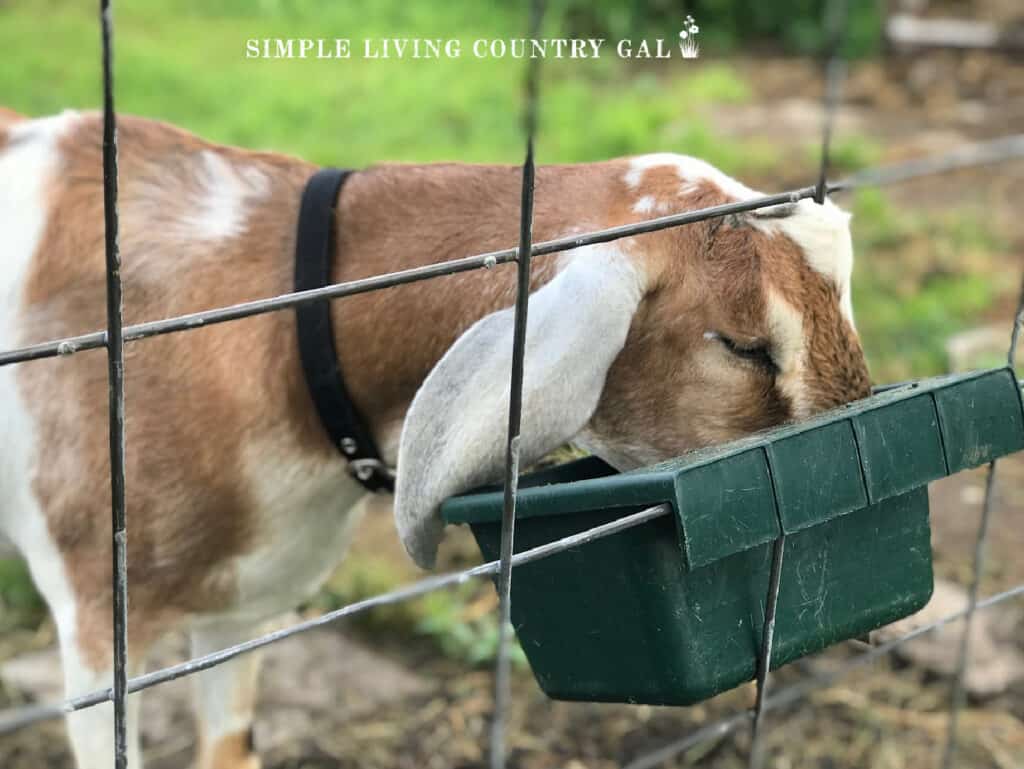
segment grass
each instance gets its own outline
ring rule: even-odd
[[[843,135],[834,139],[831,144],[829,153],[830,169],[832,175],[851,173],[880,163],[884,156],[884,150],[875,140],[859,135]],[[811,167],[816,167],[820,164],[821,144],[816,142],[808,148],[808,159]]]
[[[460,0],[442,4],[381,0],[368,12],[351,3],[261,1],[262,15],[253,15],[245,2],[155,1],[121,6],[116,19],[118,109],[168,120],[217,141],[298,154],[318,162],[358,166],[385,160],[519,162],[523,150],[519,117],[522,61],[476,58],[466,54],[457,59],[420,60],[262,60],[245,58],[245,40],[269,37],[344,37],[353,39],[406,36],[460,38],[466,51],[474,38],[519,36],[526,23],[511,7]],[[615,60],[604,58],[587,62],[547,61],[543,71],[544,108],[538,153],[547,162],[571,162],[598,159],[651,148],[695,153],[734,172],[744,171],[744,157],[700,120],[690,127],[692,111],[712,100],[743,101],[748,87],[726,66],[677,66],[669,73],[628,76]],[[39,2],[16,0],[0,6],[0,76],[7,105],[30,114],[46,114],[70,107],[96,107],[99,99],[98,37],[92,5],[49,0],[43,25]],[[680,132],[674,123],[686,115],[688,129]]]
[[[859,328],[875,380],[885,382],[932,375],[947,371],[945,344],[949,336],[977,324],[993,304],[1009,295],[1014,285],[1006,274],[1008,262],[1003,258],[1009,246],[987,223],[984,212],[967,207],[938,213],[908,210],[892,204],[888,196],[878,190],[864,189],[857,193],[852,204],[855,247],[858,256],[854,278],[854,302]]]
[[[45,606],[35,590],[26,565],[21,560],[3,557],[0,561],[0,635],[14,631],[33,628],[38,625],[45,613]]]
[[[497,653],[498,625],[496,617],[497,599],[495,591],[487,581],[475,580],[449,589],[433,592],[419,599],[386,606],[353,618],[353,624],[369,633],[385,633],[400,637],[417,636],[434,644],[441,653],[467,666],[482,666],[493,661]],[[311,604],[312,610],[326,612],[394,589],[410,580],[405,570],[396,568],[393,557],[357,548],[347,557],[344,565],[327,582]],[[520,667],[526,667],[526,657],[517,641],[513,643],[512,662]]]

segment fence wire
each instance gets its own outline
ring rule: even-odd
[[[117,169],[116,116],[113,97],[113,28],[110,0],[100,0],[104,101],[103,166],[108,329],[0,352],[0,366],[74,354],[88,349],[107,348],[110,391],[110,437],[113,537],[114,685],[57,703],[0,711],[0,734],[112,700],[115,712],[115,769],[126,767],[125,695],[209,669],[240,655],[373,608],[405,601],[482,576],[498,577],[500,629],[490,756],[492,769],[505,767],[505,720],[509,688],[508,655],[511,581],[514,568],[612,535],[671,513],[669,505],[655,506],[565,538],[514,555],[513,540],[519,461],[519,435],[531,258],[810,198],[822,204],[828,195],[868,186],[881,186],[1024,157],[1024,135],[1009,136],[917,160],[864,170],[837,182],[828,183],[829,151],[845,65],[839,54],[847,0],[830,0],[826,8],[827,51],[821,158],[817,184],[780,193],[532,244],[534,141],[538,95],[538,61],[530,59],[526,70],[525,144],[519,247],[459,258],[430,265],[129,326],[122,326],[117,225]],[[468,569],[428,578],[230,647],[127,680],[126,676],[127,604],[124,445],[124,343],[295,307],[308,302],[328,300],[514,261],[518,264],[500,559]],[[942,761],[944,769],[952,767],[956,755],[958,715],[965,701],[963,678],[970,656],[970,632],[976,612],[1024,594],[1024,583],[979,601],[996,479],[994,461],[989,467],[967,607],[855,657],[827,673],[815,675],[768,695],[768,673],[785,538],[776,539],[768,588],[754,708],[732,714],[634,760],[626,769],[651,769],[703,742],[725,736],[748,723],[753,727],[750,767],[760,765],[759,728],[766,710],[792,704],[851,671],[951,622],[965,618],[951,690],[949,728]],[[1013,366],[1024,317],[1024,282],[1013,328],[1007,361]],[[530,36],[538,37],[543,9],[540,0],[531,2]]]
[[[490,763],[491,769],[504,769],[506,761],[506,715],[511,694],[510,687],[511,662],[510,657],[512,561],[520,463],[520,440],[526,341],[529,306],[533,216],[535,184],[534,142],[537,120],[539,59],[530,58],[526,65],[524,126],[526,137],[526,151],[522,174],[519,245],[517,251],[517,281],[511,366],[507,440],[500,547],[500,564],[497,585],[499,604],[498,646],[495,667],[495,689],[492,719]],[[533,0],[530,10],[529,39],[539,38],[544,4],[539,0]]]
[[[967,693],[964,680],[970,656],[971,633],[973,626],[981,581],[983,577],[992,510],[994,504],[997,462],[993,461],[988,465],[983,504],[975,542],[971,580],[968,590],[968,606],[959,644],[956,670],[953,678],[950,701],[949,723],[942,764],[942,769],[952,769],[957,751],[959,716],[966,703]],[[1024,278],[1022,278],[1021,290],[1013,323],[1007,357],[1007,364],[1014,368],[1021,327],[1024,322]]]
[[[423,266],[237,304],[124,326],[122,335],[126,344],[157,336],[186,331],[295,307],[309,302],[339,298],[516,261],[518,248],[512,247]],[[1015,134],[993,140],[973,143],[957,149],[919,159],[867,169],[826,185],[828,195],[871,187],[883,187],[945,173],[1024,159],[1024,134]],[[682,212],[536,243],[531,248],[531,257],[543,256],[726,216],[813,198],[817,192],[816,185],[741,201]],[[105,347],[107,336],[103,330],[60,338],[0,352],[0,366],[71,355],[81,352]]]
[[[124,343],[130,343],[161,335],[186,331],[295,307],[309,302],[339,298],[516,261],[518,248],[503,249],[302,291],[162,319],[123,326]],[[1024,133],[971,144],[952,151],[914,160],[867,169],[826,185],[829,195],[870,187],[883,187],[940,174],[1024,158]],[[536,243],[531,248],[531,257],[543,256],[726,216],[813,198],[817,192],[816,185],[751,199],[673,214]],[[66,357],[81,352],[105,347],[107,336],[103,330],[60,338],[0,352],[0,366],[56,357]]]
[[[103,183],[107,320],[107,341],[109,408],[109,443],[112,539],[112,649],[114,724],[114,769],[127,769],[127,724],[126,701],[128,611],[126,498],[125,487],[126,475],[124,353],[121,276],[118,231],[118,179],[116,113],[114,108],[113,65],[113,21],[110,0],[100,0],[100,20],[102,44],[103,111],[102,168]]]
[[[830,165],[830,150],[836,115],[839,107],[841,86],[845,75],[845,67],[840,52],[847,9],[845,0],[829,0],[825,5],[824,22],[826,41],[824,50],[825,68],[825,89],[819,171],[814,199],[817,204],[823,205],[829,196],[827,176]],[[748,757],[748,769],[760,769],[763,759],[762,736],[765,717],[778,605],[786,540],[786,534],[782,530],[773,544],[761,644],[756,669],[755,682],[756,688],[754,709],[751,727],[751,745]],[[775,475],[769,458],[769,468],[773,486]]]
[[[766,699],[766,707],[780,708],[805,699],[815,691],[830,686],[851,672],[887,655],[906,643],[925,636],[966,616],[969,610],[965,607],[885,643],[878,645],[838,666],[835,670],[819,673],[783,689]],[[726,736],[752,720],[753,711],[741,711],[712,722],[684,737],[641,756],[626,765],[623,769],[652,769],[703,743]],[[999,605],[1004,601],[1024,595],[1024,583],[990,596],[976,603],[976,610],[987,609]]]
[[[459,585],[476,578],[498,575],[500,560],[494,560],[465,570],[428,577],[398,589],[355,602],[319,616],[229,647],[167,667],[129,679],[126,688],[127,693],[134,693],[215,667],[241,655],[373,609],[414,599],[438,590]],[[621,532],[671,513],[670,505],[657,505],[575,534],[513,555],[511,561],[512,567],[519,567]],[[25,726],[111,701],[113,697],[112,689],[106,688],[48,705],[9,709],[0,713],[0,735],[12,732]]]

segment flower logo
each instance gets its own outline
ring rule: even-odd
[[[699,45],[696,40],[696,36],[700,30],[694,19],[691,15],[686,15],[683,27],[679,33],[679,49],[681,54],[684,59],[696,59],[699,54]]]

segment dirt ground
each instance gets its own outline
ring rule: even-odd
[[[484,765],[493,687],[491,673],[445,657],[429,642],[343,626],[294,639],[269,650],[254,739],[269,769],[465,769]],[[770,713],[767,731],[768,765],[774,767],[909,769],[936,765],[946,735],[949,680],[905,658],[891,657],[866,667],[795,706]],[[889,161],[947,149],[967,141],[1024,130],[1024,64],[979,55],[940,56],[854,66],[838,130],[855,129],[880,140]],[[512,768],[604,769],[617,766],[753,702],[749,685],[692,708],[664,708],[553,702],[541,693],[527,669],[516,672],[509,732]],[[759,135],[797,142],[820,132],[819,72],[806,62],[760,60],[748,63],[761,97],[752,105],[722,109],[716,116],[722,129],[738,136]],[[996,696],[972,700],[963,716],[959,768],[1024,767],[1024,678],[1019,677]],[[961,583],[968,579],[985,475],[977,470],[934,483],[931,489],[933,540],[937,575]],[[936,209],[961,199],[984,201],[1012,235],[1014,254],[1024,245],[1024,226],[1015,203],[1024,194],[1024,164],[957,174],[893,190],[897,199]],[[1002,462],[983,595],[1024,581],[1024,456]],[[194,735],[187,711],[188,682],[176,682],[147,694],[144,727],[147,766],[158,769],[187,766]],[[0,687],[0,706],[57,696],[59,683],[48,624],[37,633],[7,642],[0,656],[18,657],[23,688]],[[71,768],[60,723],[48,723],[0,739],[0,767],[7,769]],[[665,766],[745,767],[749,736],[742,730],[693,749]],[[845,643],[782,670],[775,678],[777,688],[830,668],[862,650]],[[1017,600],[995,610],[1001,647],[992,653],[1024,653],[1022,603]],[[355,548],[397,547],[386,513],[367,523]],[[153,664],[177,662],[185,653],[181,640],[171,639]],[[1009,322],[1009,307],[993,307],[992,320]],[[776,179],[777,189],[804,179]]]
[[[343,626],[318,631],[273,647],[267,652],[255,737],[268,769],[467,769],[484,765],[493,686],[491,673],[442,656],[428,643]],[[899,656],[870,664],[801,704],[772,713],[768,733],[769,767],[934,767],[945,736],[949,682]],[[541,693],[527,670],[517,672],[509,722],[512,768],[611,769],[752,703],[753,689],[749,685],[692,708],[675,708],[554,702]],[[1001,694],[971,704],[963,717],[960,767],[1020,767],[1024,761],[1024,676]],[[985,474],[976,470],[937,482],[931,488],[933,539],[937,575],[958,579],[967,577]],[[1024,581],[1020,512],[1024,507],[1024,458],[1018,455],[1000,464],[1002,480],[993,519],[985,594]],[[144,703],[145,756],[150,769],[187,767],[195,735],[188,710],[189,682],[177,681],[146,693]],[[47,723],[0,740],[0,765],[8,769],[72,769],[59,723]],[[38,699],[49,700],[59,695],[59,665],[44,628],[39,638],[24,643],[40,649],[20,656],[19,677]],[[693,749],[668,766],[745,767],[749,736],[743,731]],[[826,671],[863,650],[846,643],[778,672],[774,685],[778,688]],[[999,610],[1002,642],[1024,653],[1024,611],[1012,601]],[[396,548],[388,516],[376,516],[365,526],[355,547]],[[187,649],[181,639],[172,639],[158,650],[152,665],[170,664],[183,658]],[[465,539],[448,546],[449,554],[464,549]],[[944,639],[946,649],[955,647],[956,631]],[[27,699],[9,690],[8,704]]]

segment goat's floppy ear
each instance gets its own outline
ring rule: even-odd
[[[404,422],[400,443],[395,501],[396,523],[401,540],[413,560],[423,568],[432,568],[444,526],[438,508],[448,496],[501,477],[506,446],[513,329],[512,307],[484,317],[463,334],[436,365],[415,396]],[[634,266],[614,246],[602,245],[579,250],[558,276],[531,296],[528,314],[520,452],[523,465],[530,464],[568,440],[584,428],[596,408],[609,367],[622,348],[642,293],[640,277]]]

